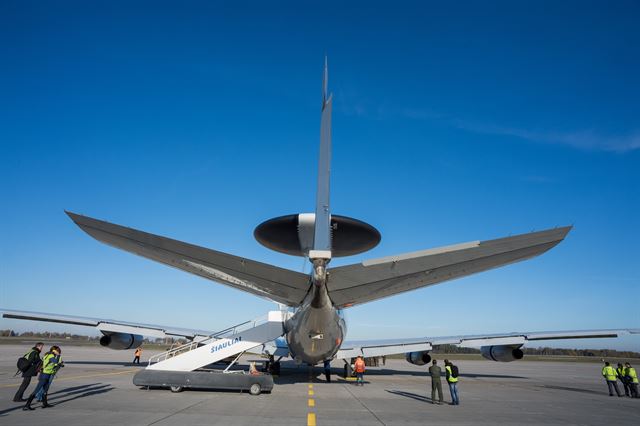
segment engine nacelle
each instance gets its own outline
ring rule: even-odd
[[[431,361],[431,357],[427,351],[421,351],[419,352],[414,352],[406,353],[405,357],[408,362],[415,365],[423,365],[427,364]]]
[[[103,332],[104,335],[100,338],[100,344],[101,346],[116,350],[121,350],[134,349],[138,347],[142,344],[143,340],[143,336],[139,335],[124,333],[107,333]]]
[[[523,345],[500,345],[498,346],[485,346],[481,347],[481,353],[483,357],[489,360],[500,362],[509,362],[522,359],[524,355],[523,351],[519,348]]]

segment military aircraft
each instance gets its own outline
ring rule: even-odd
[[[260,345],[260,350],[290,357],[298,362],[313,365],[329,359],[350,359],[359,355],[370,357],[404,353],[411,364],[423,365],[430,361],[429,352],[433,346],[447,344],[481,348],[484,358],[505,362],[521,359],[523,355],[521,348],[526,342],[551,339],[600,338],[640,333],[639,329],[526,332],[461,336],[451,336],[352,342],[346,341],[346,326],[342,311],[350,307],[451,280],[535,257],[551,249],[562,241],[572,228],[567,226],[485,241],[475,241],[391,256],[333,268],[329,267],[331,259],[362,253],[375,247],[381,241],[381,235],[374,227],[358,219],[332,214],[330,207],[330,181],[332,96],[328,91],[328,69],[325,61],[322,91],[320,140],[315,212],[285,215],[265,221],[255,228],[254,235],[257,241],[270,249],[290,255],[307,257],[313,266],[309,275],[114,224],[69,212],[68,216],[84,231],[97,240],[112,246],[219,283],[268,299],[288,308],[291,312],[282,323],[281,338],[270,345]],[[181,337],[198,342],[215,336],[211,331],[182,329],[112,320],[10,310],[3,310],[3,317],[91,326],[95,327],[103,333],[100,344],[115,349],[130,349],[141,345],[144,336],[159,337]]]

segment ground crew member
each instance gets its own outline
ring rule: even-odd
[[[358,356],[355,362],[354,368],[356,373],[357,380],[357,384],[361,386],[362,386],[364,385],[364,381],[365,363],[362,357],[363,356]]]
[[[630,396],[633,398],[639,398],[638,391],[638,386],[639,382],[637,373],[635,369],[631,366],[629,362],[625,362],[625,376],[627,377],[630,388]]]
[[[455,367],[450,361],[446,360],[445,361],[446,379],[448,383],[451,395],[452,401],[452,405],[459,405],[459,400],[457,387],[458,381],[457,367]]]
[[[44,401],[44,397],[46,394],[52,383],[55,376],[55,374],[54,374],[49,377],[49,380],[45,387],[41,388],[36,394],[36,398],[35,398],[38,402],[42,402]],[[61,364],[62,362],[61,353],[58,358],[58,363]],[[58,346],[55,347],[61,352]]]
[[[434,359],[432,362],[432,366],[429,367],[429,372],[431,376],[431,398],[432,404],[436,404],[436,389],[438,394],[439,399],[437,403],[438,405],[442,404],[443,400],[443,394],[441,380],[441,368],[437,364],[437,360]]]
[[[323,365],[324,369],[324,373],[326,378],[327,383],[330,383],[331,381],[331,367],[330,360],[325,360]]]
[[[43,404],[42,407],[46,408],[54,406],[50,404],[49,405],[47,399],[48,387],[50,383],[51,376],[55,375],[59,369],[65,365],[60,361],[61,349],[57,346],[52,346],[49,352],[46,353],[43,359],[42,370],[38,379],[38,384],[36,388],[29,397],[23,409],[24,410],[35,410],[30,406],[37,393],[44,388]]]
[[[140,364],[140,357],[143,351],[141,347],[139,347],[135,350],[133,364]]]
[[[605,362],[605,365],[602,370],[602,374],[605,379],[607,383],[609,392],[609,396],[613,396],[613,389],[615,389],[617,396],[622,397],[617,385],[617,374],[615,368],[611,367],[609,362]]]
[[[29,385],[32,377],[37,376],[39,368],[42,362],[40,354],[44,346],[43,342],[38,342],[31,350],[24,355],[29,363],[29,368],[22,373],[23,380],[13,399],[14,402],[24,402],[27,400],[23,398],[24,393]]]
[[[630,389],[629,382],[626,376],[625,368],[624,368],[623,364],[619,363],[618,362],[616,370],[616,373],[618,377],[622,383],[624,388],[625,396],[630,396]]]

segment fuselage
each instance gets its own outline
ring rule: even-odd
[[[312,285],[301,306],[285,324],[285,334],[291,356],[298,362],[313,365],[325,360],[330,359],[335,355],[343,341],[346,334],[346,324],[340,313],[333,305],[328,295],[325,277],[319,277],[312,273],[311,278]]]

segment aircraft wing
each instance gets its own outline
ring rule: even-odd
[[[342,308],[379,299],[407,291],[436,284],[537,256],[552,248],[564,239],[572,226],[568,226],[486,241],[477,241],[365,261],[361,263],[329,269],[328,289],[330,298],[336,306]]]
[[[483,346],[514,345],[520,345],[534,341],[597,338],[614,338],[623,335],[640,334],[640,329],[608,329],[600,330],[561,331],[543,332],[515,332],[499,334],[471,335],[415,338],[383,340],[355,341],[345,341],[336,355],[337,359],[348,359],[361,355],[365,357],[371,357],[421,351],[431,351],[433,346],[444,345],[479,348]]]
[[[190,339],[197,339],[201,337],[208,337],[214,332],[202,330],[185,329],[159,325],[143,324],[114,320],[56,314],[0,309],[4,318],[39,321],[95,327],[100,331],[105,332],[134,334],[158,338],[174,337],[184,337]]]
[[[106,244],[191,273],[289,306],[299,306],[309,289],[309,277],[301,273],[217,251],[129,228],[69,212],[65,212],[79,227],[94,238]]]

